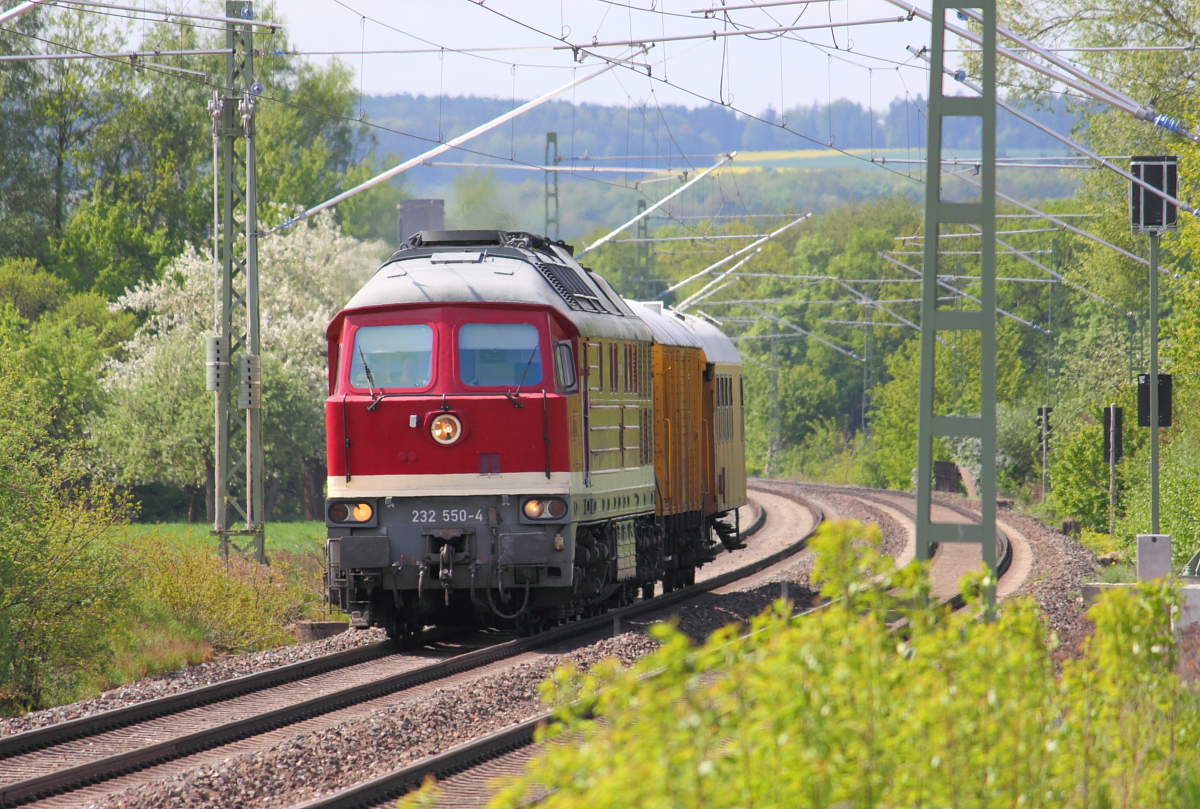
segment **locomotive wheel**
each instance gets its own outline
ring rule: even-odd
[[[655,593],[655,582],[651,581],[641,586],[641,595],[643,599],[648,600],[653,598]]]
[[[681,572],[684,586],[691,586],[695,584],[696,567],[692,566],[688,566]]]

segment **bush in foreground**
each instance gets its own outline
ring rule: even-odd
[[[1050,657],[1054,642],[1030,599],[1007,601],[992,622],[981,621],[979,601],[960,613],[950,613],[930,601],[927,571],[918,564],[897,572],[878,552],[878,532],[847,521],[826,526],[815,539],[816,577],[832,605],[794,621],[778,606],[754,620],[747,635],[730,626],[697,648],[671,627],[657,627],[662,649],[627,671],[612,662],[586,673],[560,668],[544,690],[563,723],[542,733],[551,742],[522,777],[497,794],[492,807],[516,807],[531,789],[547,790],[546,807],[854,807],[1095,807],[1196,806],[1200,801],[1200,702],[1177,674],[1178,648],[1168,617],[1178,608],[1179,593],[1171,582],[1148,583],[1110,596],[1090,611],[1096,629],[1082,656],[1057,670]],[[910,621],[906,640],[891,629],[898,616]],[[965,582],[976,593],[985,582],[982,573]],[[605,721],[586,720],[590,708]]]

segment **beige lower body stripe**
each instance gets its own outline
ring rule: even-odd
[[[424,497],[482,495],[568,494],[571,490],[572,474],[568,472],[552,473],[548,480],[543,472],[527,472],[482,476],[474,474],[354,475],[348,483],[344,476],[328,476],[327,490],[329,498],[358,497]]]

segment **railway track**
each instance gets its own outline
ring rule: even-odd
[[[429,776],[437,777],[441,791],[438,806],[482,806],[490,796],[490,783],[495,777],[517,774],[535,753],[534,735],[538,726],[553,719],[548,712],[539,716],[415,762],[349,788],[293,807],[297,809],[362,809],[389,806],[398,797],[418,787]],[[908,521],[912,519],[912,509],[904,509],[904,500],[913,498],[897,493],[883,493],[845,487],[828,487],[831,493],[883,507],[889,512],[906,511]],[[956,556],[938,571],[935,557],[935,580],[956,576],[978,566],[978,558],[972,563],[969,553],[946,554],[945,549],[938,549],[941,556]],[[837,511],[829,506],[819,507],[795,492],[804,486],[756,486],[756,488],[832,514]],[[1009,570],[1014,556],[1011,537],[999,533],[998,567],[1002,580]],[[935,506],[969,521],[977,516],[961,506],[940,503]],[[962,595],[955,588],[951,594],[940,599],[956,609],[963,605]],[[900,557],[906,561],[912,558],[911,549],[916,531],[909,527],[909,548]],[[817,522],[806,536],[805,541],[817,527]]]
[[[240,740],[252,745],[257,737],[353,706],[363,706],[411,688],[557,644],[606,630],[617,623],[674,605],[755,573],[797,553],[807,540],[807,534],[744,565],[717,573],[692,586],[592,618],[574,622],[525,638],[502,639],[495,633],[464,637],[447,631],[421,639],[425,646],[398,652],[394,645],[385,643],[315,659],[191,691],[0,739],[0,807],[32,804],[48,807],[78,806],[104,796],[107,784],[131,773],[150,774],[166,761],[181,764],[206,751],[217,751]],[[759,530],[768,517],[761,507],[747,532]],[[813,524],[820,522],[820,513],[811,507]]]

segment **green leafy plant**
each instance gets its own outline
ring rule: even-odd
[[[546,744],[523,776],[508,781],[489,804],[496,809],[520,806],[529,794],[541,794],[547,807],[827,807],[1006,806],[1087,807],[1194,806],[1200,752],[1191,741],[1200,727],[1200,706],[1177,674],[1178,650],[1170,621],[1181,599],[1172,581],[1138,585],[1107,597],[1089,612],[1096,628],[1080,659],[1068,661],[1058,674],[1051,656],[1055,643],[1030,599],[1008,601],[988,621],[979,595],[989,582],[987,572],[970,575],[964,583],[969,609],[952,614],[930,601],[927,569],[917,564],[897,572],[878,552],[878,533],[847,522],[826,525],[813,542],[818,560],[813,572],[830,604],[822,610],[794,619],[780,603],[752,621],[748,632],[729,626],[698,647],[669,625],[654,627],[661,649],[629,669],[604,661],[586,673],[564,666],[543,687],[558,722],[540,732]],[[428,784],[408,805],[428,801],[437,788]],[[892,630],[898,617],[909,620],[904,637]]]

